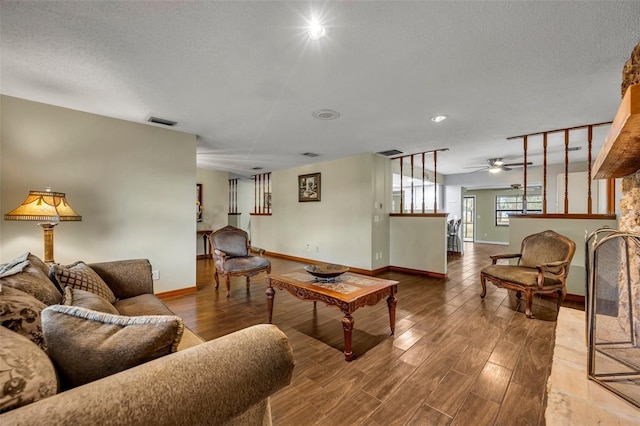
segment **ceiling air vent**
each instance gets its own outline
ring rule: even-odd
[[[252,170],[261,170],[264,168],[262,167],[253,167]]]
[[[311,158],[320,156],[320,154],[313,153],[309,152],[306,153],[304,153],[300,155],[306,156]]]
[[[404,152],[396,149],[390,149],[390,150],[378,152],[376,153],[388,157],[401,154]]]
[[[170,120],[152,116],[150,117],[149,117],[147,121],[153,123],[159,124],[171,127],[177,126],[177,122],[175,121]]]

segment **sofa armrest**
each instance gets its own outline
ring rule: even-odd
[[[133,259],[131,260],[124,260],[89,264],[88,266],[97,272],[114,293],[118,299],[123,299],[145,294],[154,294],[151,264],[147,259]]]
[[[91,424],[143,425],[212,424],[222,425],[254,407],[290,382],[294,365],[292,351],[286,336],[274,325],[262,324],[247,328],[174,354],[169,355],[105,378],[73,389],[0,415],[0,422],[3,426],[47,424],[66,425]]]

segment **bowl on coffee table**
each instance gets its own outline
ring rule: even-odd
[[[304,266],[304,270],[310,274],[316,277],[316,279],[324,281],[335,281],[336,278],[349,270],[349,268],[345,266],[336,264],[324,263],[325,264],[311,265]]]

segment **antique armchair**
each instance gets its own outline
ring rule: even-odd
[[[227,226],[218,230],[211,234],[211,239],[215,269],[214,275],[216,283],[216,290],[219,286],[219,276],[224,276],[226,280],[227,298],[230,294],[230,276],[245,276],[247,288],[250,284],[250,277],[264,271],[268,274],[272,271],[270,261],[262,257],[265,250],[251,247],[249,242],[248,235],[245,231],[231,226]],[[259,256],[250,254],[253,252],[257,252]]]
[[[481,270],[480,278],[483,289],[481,295],[483,299],[486,294],[486,280],[498,287],[516,291],[516,296],[520,299],[523,292],[525,294],[527,319],[532,317],[532,302],[534,294],[551,294],[556,292],[558,296],[558,310],[566,294],[566,279],[569,269],[570,263],[575,251],[575,242],[551,230],[527,236],[522,242],[521,253],[490,256],[493,264]],[[497,261],[501,259],[518,259],[518,263],[514,265],[498,265]]]

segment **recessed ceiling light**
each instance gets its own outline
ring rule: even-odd
[[[327,31],[325,27],[318,22],[318,21],[314,19],[310,23],[308,29],[308,34],[309,38],[313,40],[317,40],[325,36]]]
[[[448,117],[445,115],[437,115],[432,117],[431,116],[431,121],[436,122],[434,123],[439,123],[447,119]]]
[[[322,109],[320,110],[315,111],[311,114],[316,118],[322,120],[332,120],[337,118],[341,116],[340,115],[337,111],[329,109]]]

